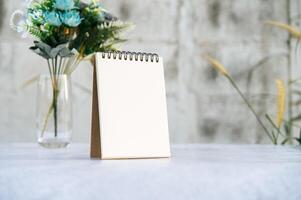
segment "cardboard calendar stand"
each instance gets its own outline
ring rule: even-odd
[[[91,138],[90,157],[94,159],[100,159],[101,157],[101,151],[100,132],[99,113],[98,96],[97,83],[96,64],[96,59],[94,55],[92,62],[93,66],[93,83],[92,102],[92,107],[91,134]]]
[[[98,53],[94,56],[92,61],[93,67],[93,82],[92,105],[91,130],[91,138],[90,157],[93,159],[127,159],[160,158],[170,157],[170,153],[167,118],[166,98],[163,63],[162,59],[157,56],[156,61],[140,53],[126,53],[120,52],[117,57],[112,58],[110,53]],[[133,54],[137,55],[137,59],[133,59]]]

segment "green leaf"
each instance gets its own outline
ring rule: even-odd
[[[51,49],[49,54],[51,58],[55,58],[63,48],[66,48],[66,44],[60,44],[62,45],[58,45],[57,47]]]
[[[297,95],[300,95],[301,97],[301,91],[295,90],[292,91],[292,92]]]
[[[276,125],[268,114],[265,114],[265,116],[270,123],[274,128],[278,130],[279,129]]]
[[[61,50],[59,53],[60,56],[63,57],[72,57],[70,56],[74,55],[71,50],[66,47],[65,47],[62,49]]]
[[[46,59],[50,59],[50,56],[46,53],[37,47],[35,46],[28,48],[31,50],[42,57]]]
[[[301,114],[299,115],[298,115],[292,118],[291,120],[292,122],[301,120]]]
[[[297,144],[300,144],[301,146],[301,138],[294,137],[291,139],[293,139],[299,143]]]
[[[285,138],[281,143],[281,145],[285,145],[289,140],[289,138]]]
[[[54,58],[58,56],[65,57],[69,57],[75,54],[73,52],[68,49],[67,44],[61,44],[53,48],[50,46],[42,42],[36,41],[34,41],[35,44],[36,45],[29,48],[37,54],[41,56],[46,59]]]
[[[34,41],[35,46],[37,47],[42,51],[46,53],[50,53],[51,49],[51,47],[47,44],[42,42],[36,41]]]
[[[301,104],[301,100],[298,100],[294,102],[293,105],[295,106],[299,106]]]
[[[284,125],[284,127],[286,135],[289,135],[291,128],[291,122],[286,122]]]

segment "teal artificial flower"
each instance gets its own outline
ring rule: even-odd
[[[58,26],[62,25],[62,23],[60,19],[60,17],[58,13],[54,11],[50,11],[52,12],[46,12],[44,15],[44,17],[47,23],[49,23],[49,24],[54,26]]]
[[[40,23],[42,24],[44,21],[43,13],[42,10],[30,10],[28,13],[28,19],[33,22]]]
[[[68,26],[71,27],[76,27],[81,23],[82,19],[80,18],[80,14],[79,12],[75,10],[71,10],[71,11],[62,12],[60,13],[60,17],[63,23]]]
[[[55,0],[54,7],[60,10],[69,10],[73,9],[75,4],[74,1],[75,0]]]

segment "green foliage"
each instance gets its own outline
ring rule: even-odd
[[[231,84],[238,93],[255,117],[257,121],[273,144],[277,145],[279,144],[284,145],[288,143],[292,144],[294,141],[301,145],[301,127],[294,122],[301,120],[300,114],[295,117],[288,117],[288,119],[282,118],[284,123],[275,123],[271,116],[266,113],[265,116],[266,121],[262,120],[260,115],[256,112],[253,106],[247,98],[242,92],[234,80],[223,65],[217,60],[209,56],[204,56],[207,61],[217,70],[228,79]],[[278,88],[278,109],[285,105],[285,101],[282,103],[282,96],[286,96],[285,89],[283,82],[283,90],[280,88]],[[297,137],[292,134],[294,128],[298,128],[299,134]],[[294,83],[298,83],[289,77],[289,87]],[[300,95],[301,91],[293,90],[288,90],[288,93],[292,91],[296,94]],[[282,115],[284,116],[284,109],[278,113],[277,119]],[[289,106],[294,106],[294,100],[292,103],[288,102]],[[300,102],[300,99],[296,100]],[[267,122],[269,125],[271,126],[267,126]],[[293,108],[295,107],[290,107]]]
[[[63,44],[71,51],[74,49],[79,52],[78,59],[81,59],[94,53],[100,51],[112,51],[117,50],[115,45],[127,41],[120,36],[123,31],[129,28],[130,24],[121,22],[107,11],[101,7],[99,3],[90,2],[89,4],[76,0],[74,2],[74,6],[70,10],[58,9],[56,5],[60,2],[65,2],[67,1],[49,0],[42,0],[40,1],[35,1],[28,7],[25,22],[25,30],[29,33],[41,43],[50,46],[51,49]],[[72,13],[80,15],[80,23],[75,27],[70,27],[67,22],[62,21],[62,23],[50,23],[53,22],[60,22],[57,20],[63,20],[62,16],[67,13],[71,15],[70,11],[75,11]],[[37,43],[30,49],[39,55],[46,59],[50,56],[37,46]],[[70,24],[78,24],[73,21]],[[49,12],[54,13],[53,15],[49,15]],[[79,20],[77,17],[72,20]],[[60,7],[65,5],[61,4]]]
[[[31,8],[35,10],[39,9],[43,11],[47,11],[53,9],[54,1],[55,0],[44,0],[40,2],[35,1],[32,5]]]
[[[45,39],[45,33],[43,33],[40,29],[35,26],[28,26],[27,24],[26,28],[29,33],[36,38],[43,40],[44,37]]]
[[[70,44],[70,48],[74,48],[78,50],[81,54],[84,57],[93,53],[96,52],[102,51],[103,52],[109,51],[116,50],[114,46],[115,45],[122,42],[124,42],[127,40],[120,38],[120,33],[129,27],[130,25],[128,24],[116,22],[104,22],[103,24],[97,25],[87,26],[84,22],[80,27],[81,30],[78,34],[78,35],[75,40],[73,40]]]
[[[54,59],[58,57],[59,55],[61,58],[65,57],[69,57],[73,55],[74,55],[66,45],[67,44],[63,44],[56,46],[58,47],[52,48],[50,46],[42,42],[37,41],[33,41],[35,45],[29,48],[32,50],[37,54],[41,56],[46,59]]]

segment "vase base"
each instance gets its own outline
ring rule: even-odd
[[[39,145],[45,148],[52,149],[65,148],[70,144],[67,142],[39,142]]]
[[[72,131],[66,131],[58,132],[56,136],[54,136],[54,133],[50,131],[48,132],[46,131],[42,134],[41,132],[37,132],[39,137],[37,141],[39,145],[45,148],[51,149],[55,149],[64,148],[68,146],[71,142],[71,135]]]

